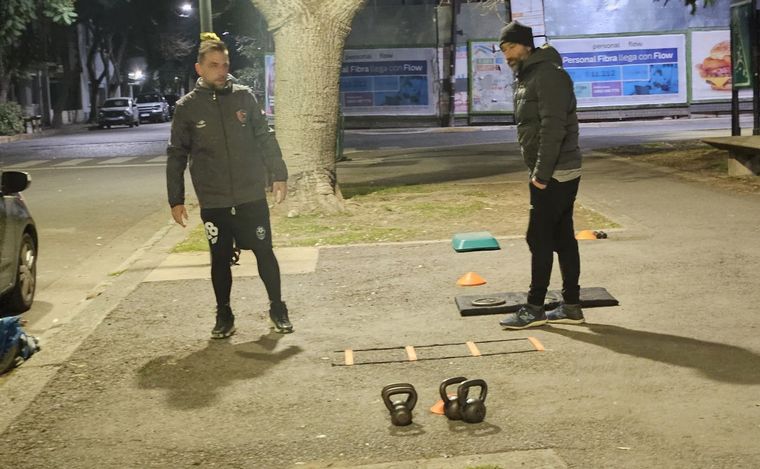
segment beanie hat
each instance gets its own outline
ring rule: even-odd
[[[500,46],[504,43],[515,43],[534,48],[532,28],[522,24],[517,21],[512,21],[502,28],[500,34]]]

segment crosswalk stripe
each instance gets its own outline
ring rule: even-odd
[[[98,165],[102,165],[119,164],[135,159],[137,157],[115,157],[117,158],[112,158],[97,162]]]
[[[149,163],[153,163],[166,162],[167,160],[167,155],[163,155],[155,158],[150,159],[145,162]]]
[[[86,161],[89,161],[89,159],[83,158],[77,158],[75,159],[68,160],[60,163],[55,164],[52,166],[59,167],[74,166]]]
[[[48,160],[29,160],[24,162],[18,163],[11,165],[5,166],[4,169],[21,169],[30,167],[45,163]]]

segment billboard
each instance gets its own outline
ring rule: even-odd
[[[344,115],[437,115],[438,97],[434,90],[437,51],[433,48],[399,48],[388,49],[345,50],[341,73],[340,84],[341,103]]]
[[[691,101],[723,100],[727,101],[731,99],[732,83],[731,51],[730,30],[717,30],[713,31],[691,31],[691,46],[690,57],[692,78],[691,83]],[[751,98],[751,90],[740,90],[740,98]]]
[[[454,88],[455,114],[468,114],[468,80],[469,76],[468,65],[468,45],[457,45],[455,67],[455,83]]]
[[[533,36],[545,36],[544,7],[543,0],[512,0],[510,3],[512,19],[532,28]]]
[[[731,5],[731,30],[733,34],[734,48],[732,52],[733,66],[733,83],[735,88],[752,88],[752,34],[754,30],[752,23],[754,20],[752,0],[745,0],[739,1]]]
[[[513,86],[514,76],[503,55],[499,48],[498,40],[492,41],[469,41],[470,71],[470,113],[510,113],[514,112],[513,95]]]
[[[682,104],[687,102],[685,36],[681,34],[661,35],[559,39],[551,41],[562,56],[563,66],[573,79],[579,108],[600,107],[614,107],[669,104]]]
[[[265,106],[266,115],[270,117],[274,115],[274,111],[275,95],[274,91],[275,77],[275,68],[274,64],[275,62],[274,55],[268,53],[265,57]]]

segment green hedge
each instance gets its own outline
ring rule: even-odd
[[[0,103],[0,135],[13,135],[24,132],[24,126],[22,108],[16,102]]]

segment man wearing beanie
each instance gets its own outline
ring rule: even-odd
[[[580,257],[573,224],[573,208],[580,181],[582,157],[578,145],[579,130],[576,112],[576,99],[571,78],[563,68],[560,54],[549,44],[535,49],[531,28],[513,20],[503,28],[500,35],[500,48],[515,75],[514,102],[515,118],[522,155],[529,171],[530,211],[526,240],[531,252],[531,283],[527,301],[517,312],[509,314],[499,322],[506,329],[521,329],[551,323],[568,323],[575,324],[584,322],[579,296]],[[564,299],[556,309],[547,313],[543,304],[550,281],[555,250],[558,256],[563,283],[562,294]]]

